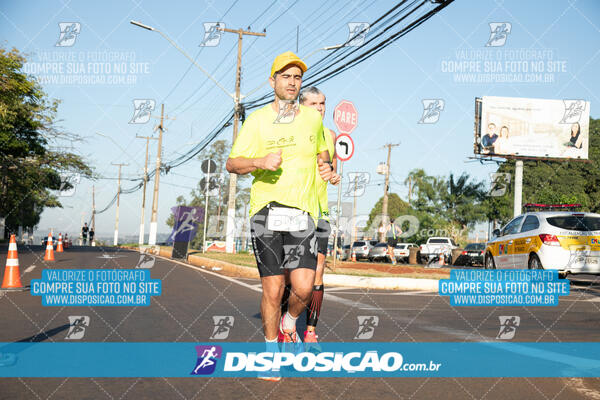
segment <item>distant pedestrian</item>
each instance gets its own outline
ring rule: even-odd
[[[87,241],[89,230],[87,223],[84,223],[84,226],[82,227],[81,236],[82,234],[83,245],[87,245]]]
[[[91,245],[94,243],[94,238],[95,232],[93,228],[94,227],[90,228],[89,233],[89,241]]]
[[[395,256],[393,251],[398,242],[398,239],[402,232],[401,228],[394,224],[394,219],[391,219],[390,223],[386,230],[387,241],[388,247],[388,255],[393,265],[396,265],[396,261]]]

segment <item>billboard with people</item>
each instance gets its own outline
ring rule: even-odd
[[[504,97],[485,96],[476,100],[476,121],[474,153],[484,155],[584,159],[588,158],[590,102],[583,100],[558,100]]]

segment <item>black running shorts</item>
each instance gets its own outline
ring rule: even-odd
[[[317,242],[315,225],[311,216],[306,213],[307,220],[307,229],[299,231],[273,231],[268,229],[268,215],[271,207],[289,207],[272,202],[255,214],[250,221],[252,242],[255,256],[259,271],[260,277],[278,275],[282,275],[285,269],[305,268],[316,270],[317,258]]]
[[[317,224],[317,228],[316,232],[317,240],[318,245],[317,246],[319,254],[327,255],[328,242],[331,231],[331,227],[329,221],[323,219],[319,219]]]

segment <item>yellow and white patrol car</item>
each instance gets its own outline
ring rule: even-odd
[[[553,269],[559,271],[559,275],[564,276],[568,274],[600,274],[600,214],[576,212],[539,211],[522,214],[510,221],[503,229],[494,231],[494,238],[486,244],[484,266],[488,269],[518,268],[523,269]]]

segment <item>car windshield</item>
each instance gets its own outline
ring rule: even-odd
[[[345,249],[350,249],[350,245],[346,245],[342,247]]]
[[[397,245],[396,248],[399,249],[404,249],[408,246],[406,245]]]
[[[387,244],[385,243],[378,243],[378,244],[374,246],[376,247],[387,247]]]
[[[439,239],[429,239],[428,243],[431,244],[448,244],[450,240],[441,238]]]
[[[354,242],[353,247],[364,246],[365,244],[365,242],[363,241],[356,241],[358,242]]]
[[[546,218],[547,222],[551,225],[559,228],[574,231],[595,231],[600,230],[600,218],[598,217],[579,215],[566,215],[564,216],[560,216],[550,217]]]
[[[467,245],[464,250],[484,250],[485,248],[485,244],[483,243],[472,243]]]

